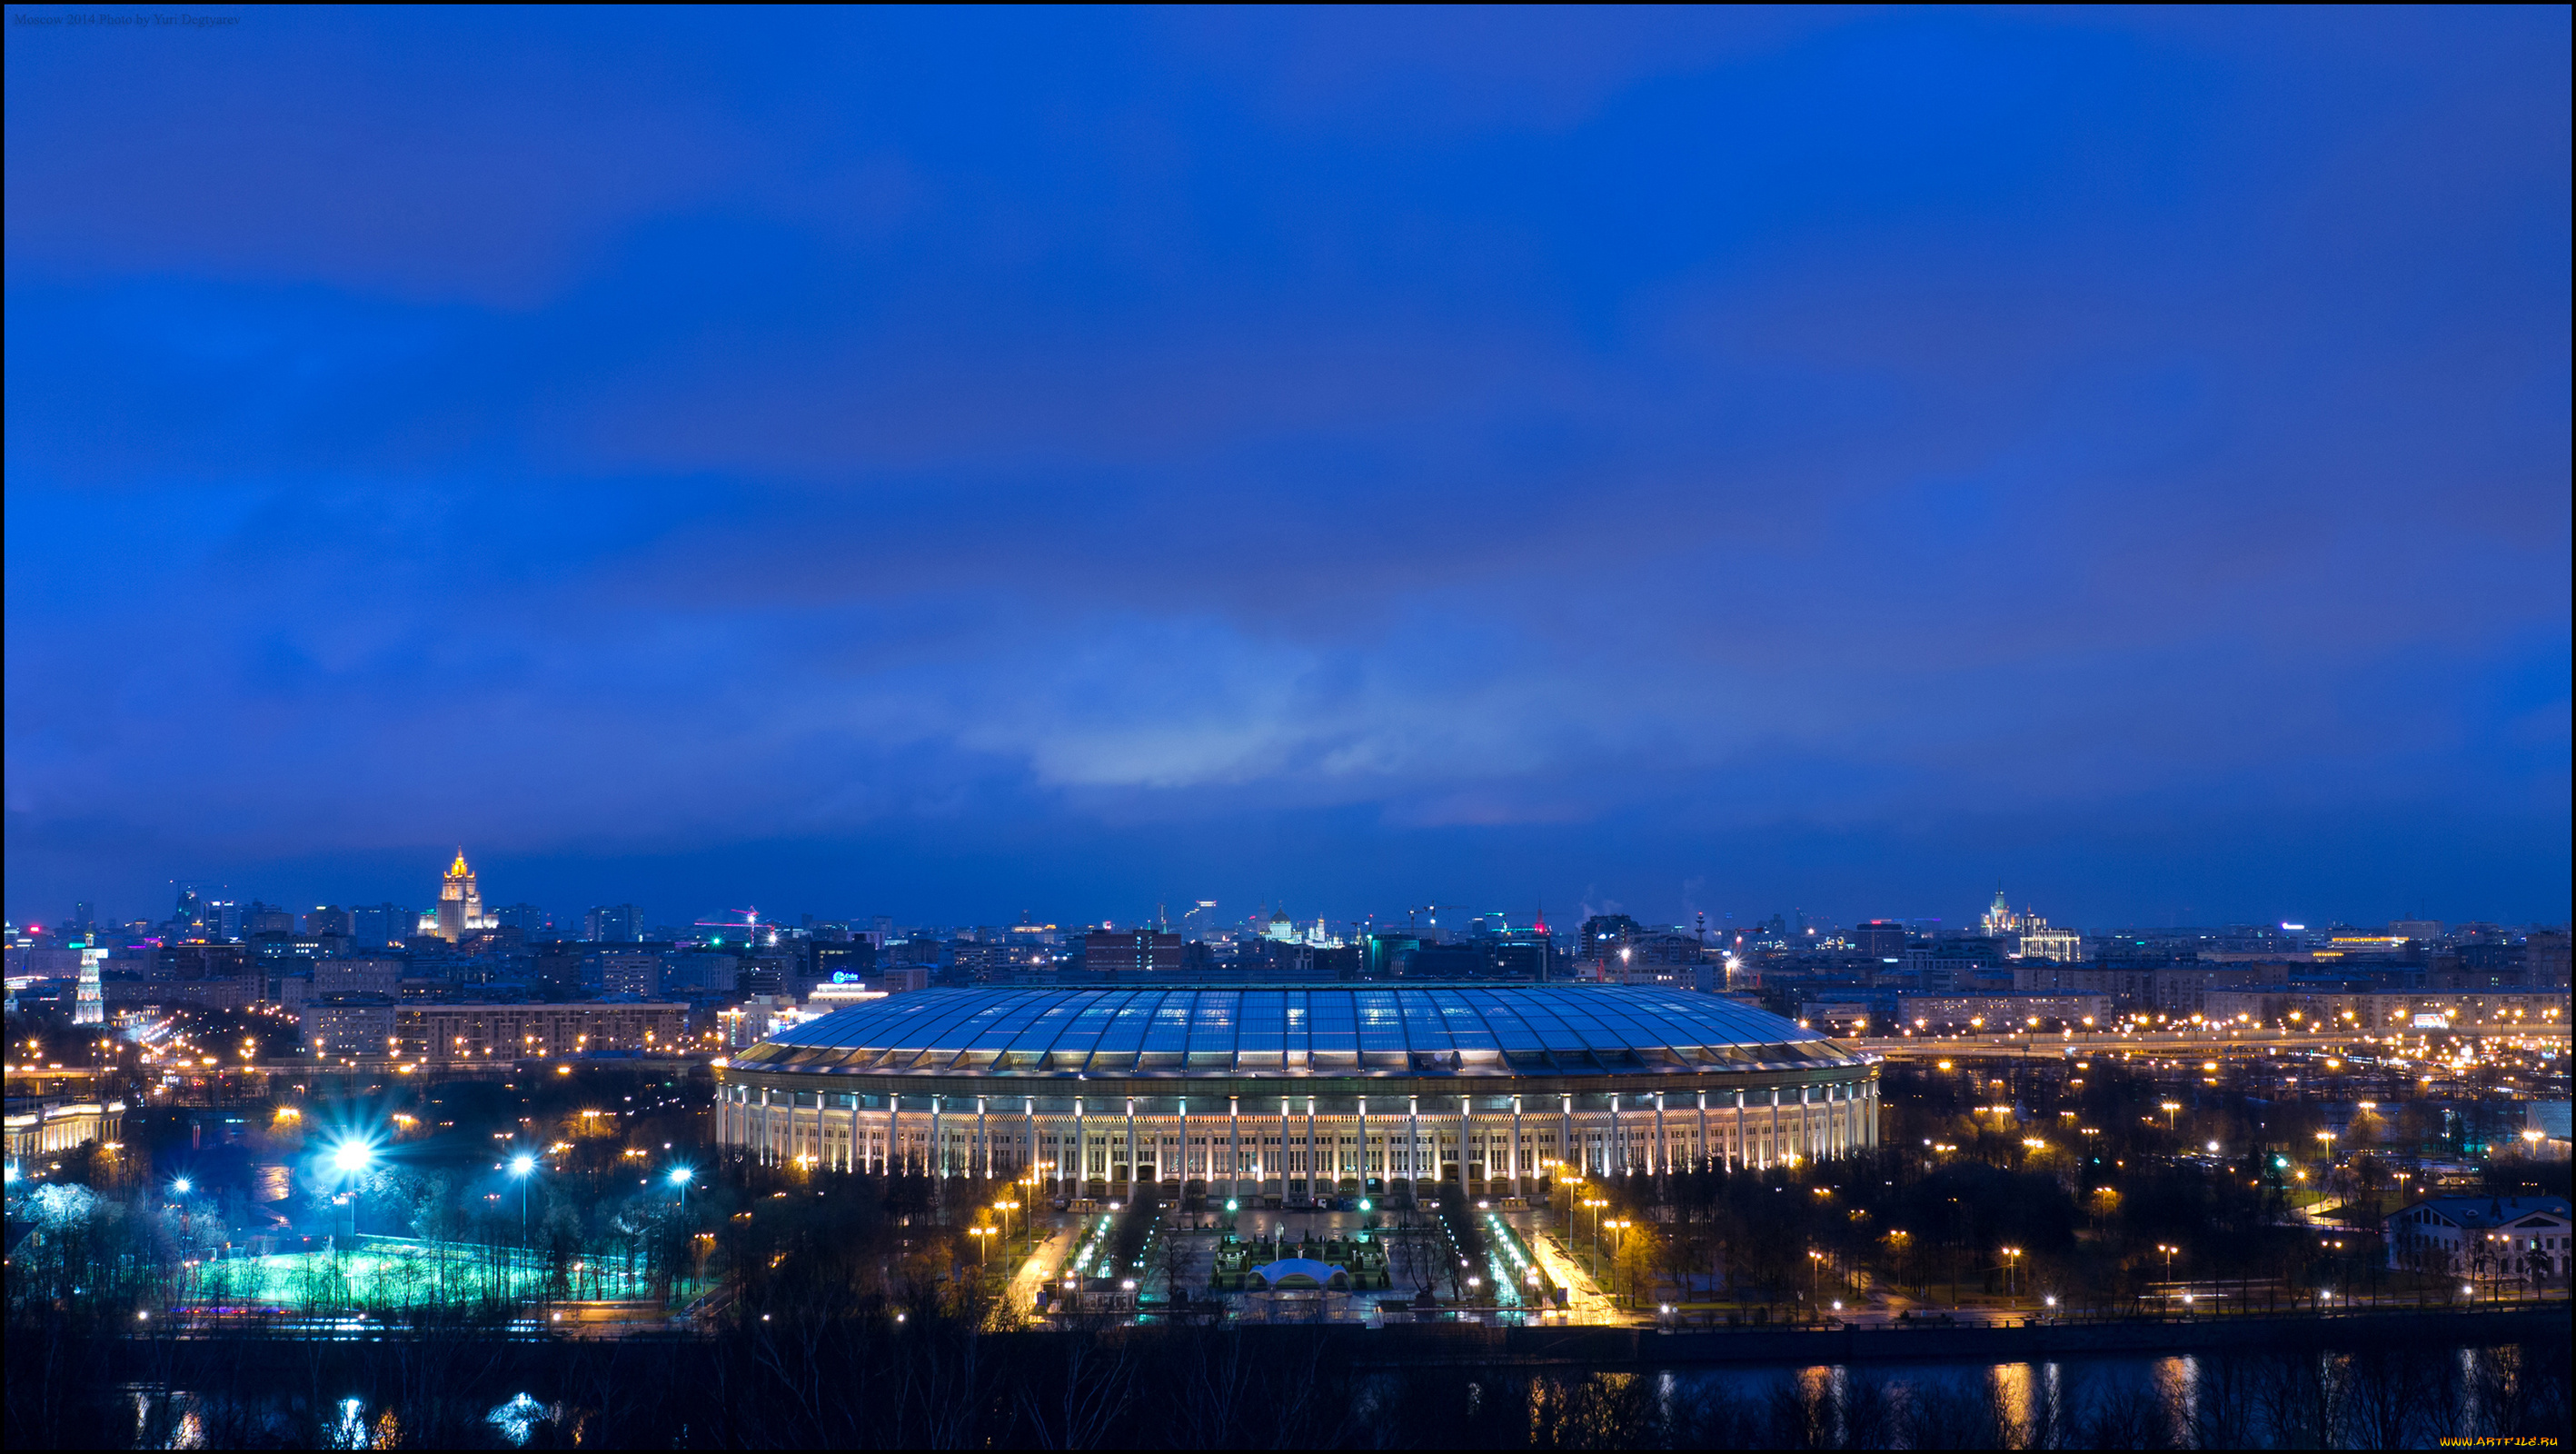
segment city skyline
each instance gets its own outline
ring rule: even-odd
[[[1636,912],[1972,913],[1997,876],[2064,923],[2143,924],[2454,915],[2559,922],[2570,914],[2567,14],[1794,12],[1065,13],[987,28],[935,13],[660,14],[602,33],[586,15],[531,12],[499,49],[468,12],[251,12],[222,27],[53,27],[13,10],[8,93],[7,912],[38,921],[77,898],[148,907],[173,874],[295,897],[398,897],[461,839],[518,900],[898,906],[943,921],[1041,904],[1127,917],[1166,894],[1322,908],[1494,890],[1511,906],[1618,902]]]
[[[1294,903],[1282,896],[1236,901],[1164,896],[1142,912],[1071,914],[1041,905],[1012,911],[933,915],[905,913],[899,903],[819,909],[805,904],[729,907],[638,904],[632,895],[592,893],[557,902],[561,895],[514,892],[486,900],[461,844],[451,865],[419,887],[382,892],[278,895],[275,902],[253,888],[203,880],[169,879],[163,907],[131,914],[93,897],[81,899],[98,925],[162,924],[193,900],[221,901],[239,912],[253,901],[301,915],[309,909],[397,908],[413,912],[405,926],[453,940],[464,930],[496,927],[501,909],[532,905],[546,913],[564,937],[578,937],[584,914],[612,907],[636,911],[639,929],[687,930],[735,922],[735,916],[757,914],[759,922],[793,927],[804,921],[864,926],[881,919],[903,928],[966,930],[1040,921],[1069,930],[1160,922],[1186,929],[1251,928],[1280,913],[1300,924],[1461,927],[1478,920],[1526,931],[1545,913],[1544,899],[1451,901],[1435,895],[1432,902],[1377,909]],[[2002,884],[1973,912],[1913,913],[1882,908],[1840,912],[1810,905],[1714,907],[1688,898],[1678,914],[1602,896],[1563,901],[1549,926],[1560,938],[1594,915],[1627,915],[1649,925],[1751,934],[1777,917],[1794,929],[1845,930],[1869,921],[1904,923],[1921,931],[2006,933],[2049,927],[2087,933],[2131,929],[2253,927],[2297,931],[2337,924],[2363,928],[2424,919],[2446,924],[2564,927],[2562,921],[2518,921],[2473,914],[2434,914],[2419,909],[2373,917],[2317,915],[2298,919],[2224,918],[2167,924],[2075,921],[2013,894]],[[63,923],[68,915],[12,916],[22,928]],[[441,903],[450,901],[456,924],[439,924]],[[2004,923],[1992,922],[2000,905]]]

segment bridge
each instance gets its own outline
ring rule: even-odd
[[[1977,1034],[1847,1038],[1838,1042],[1895,1060],[1934,1061],[1949,1058],[2036,1058],[2056,1060],[2076,1057],[2121,1054],[2182,1058],[2194,1056],[2223,1058],[2289,1051],[2379,1052],[2423,1044],[2429,1036],[2513,1040],[2566,1046],[2570,1028],[2562,1024],[2502,1028],[2456,1027],[2448,1031],[2382,1034],[2237,1027],[2227,1029],[2120,1033],[2098,1031],[2056,1034]],[[2416,1049],[2408,1058],[2423,1058],[2429,1051]]]

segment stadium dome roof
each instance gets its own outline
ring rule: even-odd
[[[785,1030],[736,1057],[733,1064],[751,1070],[914,1076],[1127,1077],[1561,1075],[1810,1069],[1863,1063],[1866,1059],[1780,1017],[1711,995],[1652,987],[1446,984],[1436,985],[1346,984],[1296,987],[982,988],[905,992],[843,1009]]]

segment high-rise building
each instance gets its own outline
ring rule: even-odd
[[[290,909],[254,900],[243,913],[241,921],[243,935],[292,935],[295,931],[296,915]]]
[[[1852,935],[1855,947],[1862,954],[1882,960],[1902,960],[1906,950],[1907,932],[1902,922],[1874,918],[1857,926]]]
[[[336,936],[346,938],[355,936],[353,912],[330,905],[317,906],[305,915],[305,932],[313,937]]]
[[[1122,931],[1092,931],[1085,936],[1085,966],[1091,973],[1177,973],[1181,967],[1182,952],[1180,935],[1155,931],[1148,926]]]
[[[484,911],[476,878],[460,847],[452,864],[443,876],[437,909],[420,917],[419,932],[425,936],[434,936],[454,943],[470,932],[498,927],[496,921]]]
[[[93,946],[80,949],[80,970],[76,993],[74,1021],[75,1025],[95,1025],[105,1023],[103,992],[99,964],[108,951]]]
[[[419,916],[405,906],[387,903],[354,906],[349,912],[351,926],[349,936],[355,944],[371,948],[398,944],[415,930]]]
[[[2023,959],[2047,960],[2071,964],[2083,959],[2081,936],[2072,930],[2049,928],[2044,925],[2026,931],[2020,936],[2019,953]]]
[[[491,916],[497,926],[517,929],[531,939],[548,936],[554,928],[550,913],[537,905],[523,902],[503,906],[493,911]]]
[[[604,943],[630,943],[642,940],[641,910],[636,906],[629,903],[610,906],[594,906],[585,913],[583,936],[586,941]]]

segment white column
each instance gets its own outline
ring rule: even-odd
[[[887,1148],[888,1174],[897,1174],[900,1162],[900,1095],[890,1093],[887,1126]],[[908,1165],[901,1169],[908,1172]]]
[[[931,1100],[931,1159],[934,1176],[944,1178],[948,1173],[946,1150],[944,1139],[944,1096],[932,1095]]]
[[[1369,1134],[1365,1096],[1357,1098],[1358,1139],[1359,1143],[1359,1177],[1363,1194],[1367,1194],[1365,1184],[1370,1177],[1372,1148]]]
[[[1578,1160],[1577,1146],[1574,1137],[1573,1096],[1565,1093],[1562,1098],[1560,1148],[1562,1165],[1578,1168],[1578,1175],[1589,1175],[1588,1159]]]
[[[1521,1095],[1514,1095],[1511,1099],[1511,1119],[1509,1161],[1509,1174],[1514,1195],[1524,1194],[1520,1157],[1522,1141],[1522,1123],[1523,1101]]]
[[[992,1160],[988,1135],[987,1110],[987,1098],[979,1094],[976,1098],[976,1114],[975,1145],[970,1152],[969,1174],[973,1175],[976,1159],[980,1158],[982,1173],[988,1179],[992,1173]]]
[[[1697,1142],[1695,1153],[1700,1169],[1705,1169],[1712,1158],[1710,1153],[1707,1093],[1705,1089],[1700,1089],[1697,1099]]]
[[[1472,1096],[1462,1095],[1458,1135],[1461,1197],[1466,1196],[1470,1183],[1471,1159],[1471,1118]]]
[[[1227,1172],[1230,1199],[1240,1199],[1240,1175],[1242,1167],[1240,1151],[1240,1108],[1239,1097],[1229,1097],[1229,1156]]]
[[[1316,1139],[1316,1118],[1315,1097],[1310,1094],[1307,1098],[1306,1128],[1307,1172],[1310,1199],[1318,1195],[1317,1183],[1321,1158]]]
[[[1649,1157],[1648,1175],[1659,1175],[1665,1168],[1669,1153],[1665,1120],[1665,1094],[1658,1091],[1655,1095],[1655,1143]]]
[[[1125,1101],[1126,1123],[1126,1148],[1130,1173],[1128,1198],[1132,1201],[1136,1194],[1138,1165],[1136,1153],[1135,1104],[1133,1096]]]
[[[1074,1129],[1075,1149],[1073,1153],[1073,1165],[1069,1168],[1059,1167],[1059,1175],[1069,1171],[1075,1179],[1074,1198],[1080,1198],[1086,1195],[1088,1144],[1083,1100],[1077,1096],[1074,1100]]]
[[[1419,1103],[1419,1096],[1409,1096],[1408,1101],[1408,1142],[1406,1168],[1408,1181],[1418,1183],[1421,1177],[1421,1141]]]

